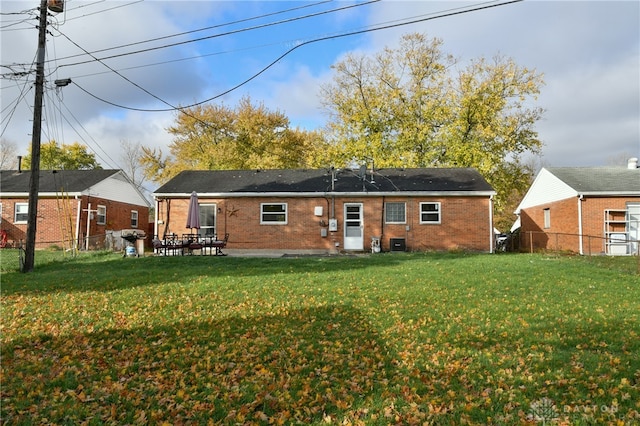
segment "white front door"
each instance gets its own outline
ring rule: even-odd
[[[363,250],[364,246],[363,229],[364,231],[363,216],[363,203],[350,203],[344,205],[344,250]]]

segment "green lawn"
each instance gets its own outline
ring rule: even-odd
[[[46,261],[46,254],[36,253],[36,271],[26,274],[16,272],[17,262],[7,250],[2,255],[1,389],[1,424],[382,424],[640,424],[640,279],[635,258],[589,258],[576,256],[442,253],[289,258],[185,257],[123,258],[116,254],[97,254]]]

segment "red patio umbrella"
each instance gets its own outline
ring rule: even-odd
[[[186,228],[191,229],[200,229],[200,219],[198,199],[197,193],[194,190],[191,194],[189,203],[187,219]]]

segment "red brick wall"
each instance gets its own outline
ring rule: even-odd
[[[74,236],[77,226],[78,200],[70,199],[66,201],[41,197],[38,201],[38,209],[36,231],[36,248],[47,248],[53,246],[69,248],[71,244],[63,234],[62,218],[67,229],[73,229]],[[106,233],[110,230],[118,230],[131,228],[131,210],[138,210],[138,228],[147,231],[149,208],[145,206],[137,206],[91,197],[91,209],[95,210],[99,204],[106,206],[106,225],[98,225],[94,213],[94,218],[90,224],[90,247],[103,247]],[[27,225],[26,223],[14,223],[15,203],[28,203],[28,199],[2,199],[2,218],[1,229],[7,232],[9,241],[25,241]],[[87,211],[82,211],[79,228],[80,247],[84,248],[87,225]],[[87,197],[82,197],[80,210],[87,209],[88,203]]]
[[[580,252],[578,198],[576,197],[552,203],[540,205],[521,210],[521,247],[524,251],[545,249],[552,250],[564,250]],[[582,217],[583,253],[599,253],[604,252],[604,210],[609,209],[626,209],[626,202],[639,202],[640,198],[624,198],[586,197],[581,201]],[[551,217],[551,225],[549,229],[544,228],[544,208],[549,208]]]
[[[543,249],[558,250],[579,251],[578,226],[578,198],[571,198],[556,202],[539,205],[534,207],[522,210],[521,215],[521,246],[523,250],[539,250]],[[545,209],[549,209],[550,215],[550,228],[544,228],[544,213]]]
[[[328,229],[328,222],[332,214],[332,202],[330,198],[279,198],[267,198],[199,199],[200,204],[215,203],[219,211],[216,224],[218,236],[230,233],[228,247],[235,249],[309,249],[334,251],[343,249],[344,207],[345,203],[362,203],[364,222],[364,250],[370,250],[371,236],[381,237],[382,250],[389,250],[389,238],[406,238],[407,250],[438,250],[461,249],[479,251],[490,251],[491,226],[489,222],[489,199],[476,197],[444,198],[420,198],[362,197],[336,198],[333,210],[338,221],[338,232],[328,232],[326,237],[321,236],[321,229]],[[189,199],[174,199],[160,202],[159,217],[164,223],[158,226],[158,235],[162,236],[166,231],[180,235],[190,231],[185,228]],[[260,203],[288,203],[288,221],[287,225],[260,225]],[[384,202],[406,201],[407,224],[384,224]],[[420,224],[420,202],[441,201],[441,224]],[[322,206],[323,216],[314,216],[315,206]],[[165,230],[167,218],[167,204],[170,204],[169,229]]]

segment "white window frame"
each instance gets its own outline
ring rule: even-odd
[[[138,222],[139,224],[138,216],[139,218],[138,211],[136,210],[132,210],[131,213],[131,228],[138,228]]]
[[[441,224],[442,217],[441,202],[420,202],[420,224]],[[424,220],[424,214],[430,215],[437,214],[437,220]],[[436,211],[427,210],[429,211],[423,211],[423,207],[427,205],[431,205],[436,206]]]
[[[260,208],[260,224],[265,225],[286,225],[288,222],[288,203],[261,203]],[[273,212],[271,211],[265,211],[265,207],[270,206],[282,206],[282,211]],[[265,216],[279,216],[284,214],[284,220],[265,220]]]
[[[28,222],[28,203],[15,203],[14,210],[14,223],[17,224],[24,224]],[[18,215],[19,213],[22,217],[24,214],[25,218],[24,220],[18,220]],[[24,212],[19,212],[18,213],[19,207],[24,207]]]
[[[549,208],[545,208],[543,211],[544,229],[548,229],[551,228],[551,213]]]
[[[406,222],[406,202],[385,202],[385,223],[392,224],[405,224]],[[390,210],[389,208],[391,205],[402,206],[402,216],[403,216],[402,220],[390,220],[389,216]],[[397,214],[396,210],[395,212],[394,210],[394,215]]]
[[[211,237],[216,235],[217,217],[217,204],[213,203],[199,203],[200,223],[201,227],[197,234],[202,236]],[[213,220],[213,225],[207,225],[206,222],[205,217],[208,210],[210,210],[212,214]]]
[[[98,205],[96,211],[96,224],[101,225],[106,225],[107,206],[103,205]]]

